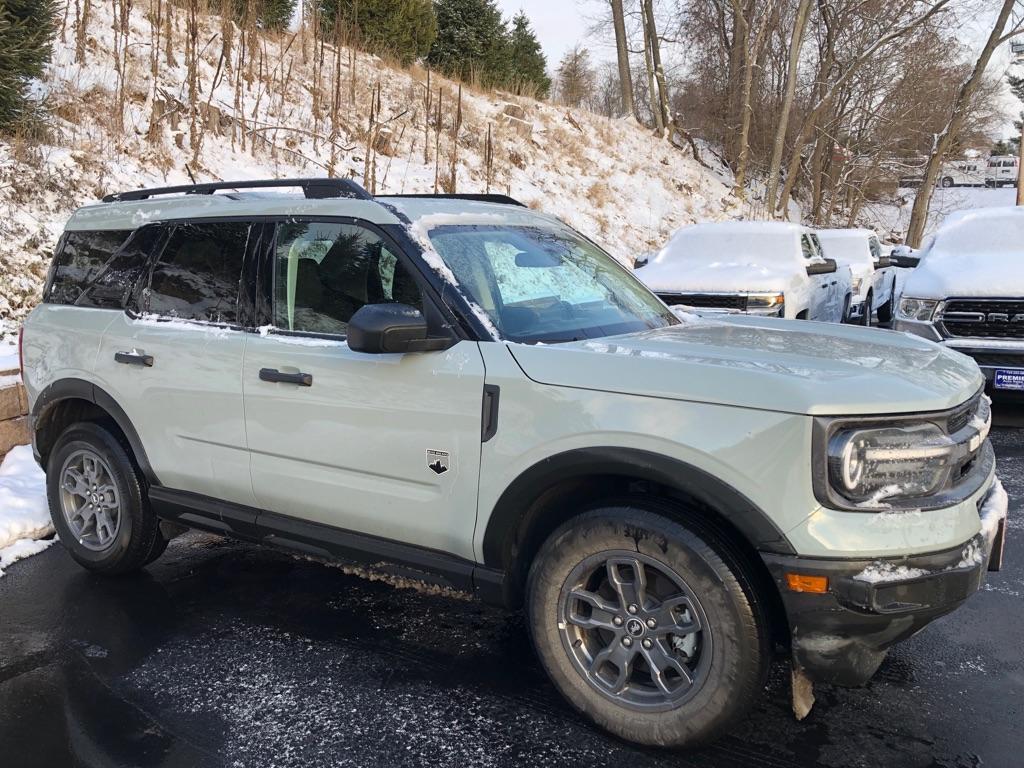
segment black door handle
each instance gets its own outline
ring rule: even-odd
[[[154,359],[152,355],[148,355],[135,352],[119,352],[115,353],[114,358],[116,362],[124,364],[145,366],[146,367],[152,367],[154,363]]]
[[[307,387],[312,386],[313,379],[312,374],[299,372],[300,373],[283,373],[276,369],[262,368],[259,372],[259,376],[260,380],[270,382],[288,383]]]

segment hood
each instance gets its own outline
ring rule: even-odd
[[[635,273],[651,289],[657,292],[781,292],[790,287],[793,277],[792,272],[777,265],[756,264],[756,257],[752,256],[748,259],[741,258],[709,263],[695,263],[691,261],[673,261],[653,262]]]
[[[936,411],[960,405],[981,388],[985,380],[974,362],[965,356],[910,334],[825,323],[739,316],[720,319],[698,318],[680,325],[627,335],[545,346],[509,345],[510,351],[526,374],[538,383],[812,415],[852,415]]]
[[[922,259],[919,265],[910,272],[903,287],[903,296],[930,299],[943,299],[951,297],[1024,297],[1024,269],[1022,263],[1024,252],[1023,248],[1017,259],[1012,259],[1007,254],[979,252],[960,254],[956,257],[936,254],[931,254]]]

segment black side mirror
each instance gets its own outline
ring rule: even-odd
[[[808,264],[806,268],[807,274],[810,276],[833,273],[837,271],[837,262],[833,259],[825,259],[822,261]]]
[[[454,341],[449,337],[429,338],[427,321],[419,310],[411,306],[398,303],[365,304],[350,319],[347,330],[347,343],[353,351],[368,353],[395,353],[437,351],[449,348]]]
[[[914,268],[918,266],[921,258],[910,255],[895,255],[891,257],[891,262],[893,266],[908,268]]]
[[[891,257],[885,256],[887,257],[879,257],[875,262],[875,269],[882,269],[890,267],[894,265],[894,261]]]

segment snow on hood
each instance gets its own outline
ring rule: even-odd
[[[799,234],[805,230],[797,225],[779,222],[729,222],[697,225],[680,229],[637,275],[655,291],[733,292],[782,291],[789,287],[794,276],[803,269],[799,247]]]
[[[954,296],[1024,296],[1024,207],[982,209],[960,212],[949,217],[935,235],[926,249],[919,254],[922,258],[918,267],[908,276],[902,292],[907,297],[942,299]]]
[[[816,415],[850,415],[943,410],[963,403],[981,388],[984,378],[972,360],[958,353],[909,334],[834,324],[729,315],[721,319],[599,339],[545,346],[509,345],[510,351],[528,376],[539,383],[619,392],[630,394]]]

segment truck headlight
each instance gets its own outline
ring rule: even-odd
[[[828,446],[828,467],[829,481],[834,490],[849,501],[869,507],[885,501],[911,498],[935,493],[946,484],[955,450],[955,442],[934,424],[919,424],[903,427],[850,429],[839,431],[830,438]]]
[[[901,298],[899,306],[898,314],[901,319],[922,322],[929,322],[932,318],[939,302],[935,300],[929,300],[913,298]]]
[[[747,311],[763,314],[779,312],[784,306],[784,293],[749,293],[747,296]]]
[[[863,283],[863,277],[853,277],[851,285],[852,292],[859,294]]]

